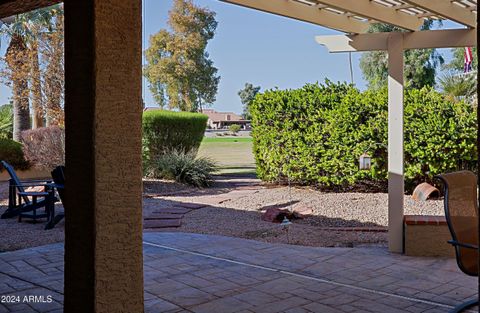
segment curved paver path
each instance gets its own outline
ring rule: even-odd
[[[147,232],[144,236],[145,312],[206,312],[210,313],[247,312],[323,312],[390,312],[448,312],[450,307],[477,294],[477,280],[460,273],[453,259],[408,257],[388,253],[384,248],[317,248],[266,243],[236,238],[179,233],[161,233]],[[22,303],[14,305],[0,304],[0,312],[36,311],[41,312],[61,312],[63,297],[63,244],[54,244],[45,246],[0,254],[0,295],[22,295],[53,296],[54,302],[47,304],[32,304]]]

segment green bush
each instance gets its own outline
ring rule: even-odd
[[[284,182],[288,176],[295,183],[300,184],[347,188],[360,183],[366,183],[384,186],[387,179],[388,94],[386,90],[361,92],[357,89],[346,84],[334,84],[328,81],[324,84],[309,84],[298,90],[270,90],[257,95],[251,106],[254,148],[258,175],[262,180]],[[448,101],[439,93],[429,88],[418,90],[413,89],[405,91],[405,177],[407,190],[422,181],[430,181],[435,174],[466,168],[475,170],[476,158],[476,109],[463,101],[456,103]],[[368,171],[361,171],[358,167],[358,158],[366,150],[373,158],[372,168]]]
[[[200,145],[203,138],[207,123],[208,117],[204,114],[184,112],[179,112],[156,110],[148,111],[143,114],[143,148],[144,166],[148,168],[148,163],[153,161],[165,153],[174,149],[185,152],[196,151]]]
[[[236,134],[241,130],[241,126],[237,124],[233,124],[229,126],[229,130],[232,134]]]
[[[22,144],[18,142],[8,139],[4,139],[0,138],[0,160],[6,161],[16,169],[25,170],[29,168],[30,166],[29,162],[26,161],[24,155],[22,148]]]
[[[12,138],[13,130],[13,108],[11,104],[8,104],[0,106],[0,138],[6,139],[10,139]]]
[[[207,158],[201,157],[196,159],[196,152],[193,151],[187,152],[176,150],[172,150],[163,154],[154,161],[146,175],[148,177],[172,180],[182,183],[192,185],[198,187],[209,187],[213,182],[212,174],[217,168],[214,162]]]

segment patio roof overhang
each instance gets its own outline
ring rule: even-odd
[[[327,47],[330,52],[348,52],[382,50],[388,52],[388,92],[388,178],[389,246],[390,251],[402,253],[404,249],[403,229],[404,207],[404,149],[403,112],[404,82],[403,74],[404,66],[404,51],[410,49],[461,47],[477,46],[477,0],[308,0],[220,0],[230,3],[319,25],[347,33],[343,35],[317,36],[315,41]],[[455,21],[459,25],[458,29],[425,31],[420,29],[427,19]],[[399,27],[401,31],[385,33],[369,33],[370,26],[376,23],[384,23]]]
[[[58,3],[63,2],[58,0],[25,0],[21,1],[9,0],[0,0],[0,18],[3,18],[22,13],[30,11],[38,8],[50,6]]]
[[[352,34],[359,34],[368,32],[369,26],[375,23],[384,23],[393,25],[411,32],[420,31],[425,19],[446,20],[451,20],[467,28],[476,28],[477,8],[477,0],[357,0],[353,1],[349,0],[220,0],[222,1],[296,19]]]

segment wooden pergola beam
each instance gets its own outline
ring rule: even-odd
[[[414,31],[418,31],[423,23],[423,19],[401,12],[401,11],[392,9],[368,0],[357,0],[353,1],[349,0],[317,0],[318,3],[327,5],[333,8],[346,11],[381,22],[397,26],[407,30]]]
[[[368,23],[362,22],[356,19],[331,12],[325,10],[321,10],[317,7],[288,0],[219,0],[221,1],[246,7],[286,17],[295,19],[314,24],[349,33],[363,33],[367,31],[369,26]]]
[[[61,0],[25,0],[21,1],[7,0],[0,0],[0,18],[3,18],[18,14],[23,13],[40,8],[50,6],[62,2]]]
[[[447,48],[477,46],[477,35],[476,30],[468,29],[456,29],[452,30],[436,30],[399,33],[403,36],[403,46],[405,50],[412,49]],[[366,33],[368,34],[319,36],[315,38],[318,43],[326,46],[330,53],[347,52],[359,52],[363,51],[388,50],[388,40],[392,33]]]
[[[476,28],[477,22],[477,16],[470,9],[461,7],[452,3],[450,0],[434,0],[436,1],[428,0],[403,0],[407,3],[424,9],[430,12],[434,13],[461,24],[472,28]]]

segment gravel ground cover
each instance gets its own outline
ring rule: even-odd
[[[383,228],[388,225],[388,196],[384,193],[327,193],[304,188],[260,188],[240,193],[226,189],[220,194],[197,195],[193,198],[188,196],[162,196],[146,200],[144,210],[159,210],[163,207],[167,208],[182,202],[190,202],[205,203],[209,206],[186,214],[181,227],[167,231],[175,231],[223,235],[258,240],[267,242],[286,243],[309,246],[338,247],[347,247],[367,245],[387,245],[387,233],[383,232],[351,231],[344,231],[347,227],[377,228]],[[297,220],[289,227],[288,231],[278,224],[263,221],[260,216],[265,209],[272,206],[282,208],[287,208],[291,205],[301,207],[308,207],[313,210],[313,214],[301,220]],[[430,215],[443,215],[443,201],[416,202],[409,196],[405,196],[405,214]],[[331,227],[343,228],[341,231],[331,229]]]
[[[16,218],[9,219],[0,219],[0,252],[20,249],[64,241],[64,219],[53,229],[46,231],[44,230],[45,224],[45,219],[41,219],[36,223],[32,223],[25,220],[20,224]],[[8,183],[0,183],[0,213],[2,213],[6,210],[8,203]],[[59,212],[63,211],[63,207],[60,205],[56,205],[56,211]]]
[[[189,212],[184,216],[182,226],[178,228],[166,228],[159,231],[174,231],[221,235],[252,239],[267,242],[286,243],[309,246],[338,247],[347,247],[367,245],[387,245],[387,232],[344,231],[332,230],[331,227],[347,228],[352,227],[385,227],[387,223],[388,209],[388,196],[383,193],[328,193],[302,188],[266,188],[257,180],[251,177],[220,177],[213,188],[203,189],[194,188],[175,183],[157,180],[144,180],[144,214],[176,206],[180,203],[205,203],[206,207]],[[64,221],[60,222],[53,230],[44,231],[44,221],[36,224],[26,222],[18,223],[16,219],[0,220],[0,252],[64,241]],[[313,214],[301,220],[294,220],[288,231],[278,224],[261,220],[262,212],[269,207],[287,208],[291,205],[312,208]],[[416,202],[406,195],[405,200],[405,214],[436,215],[443,215],[443,201]],[[7,183],[0,183],[0,213],[6,209],[8,194]],[[61,204],[56,209],[62,210]]]

